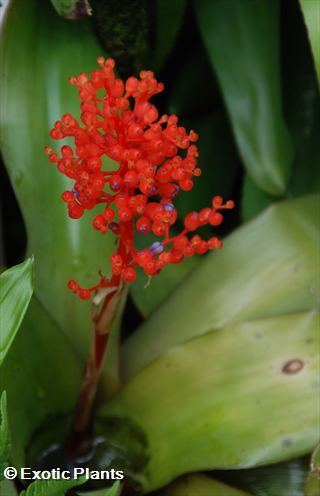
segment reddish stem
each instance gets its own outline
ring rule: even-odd
[[[70,456],[74,456],[81,450],[90,421],[94,402],[100,377],[103,367],[104,359],[107,352],[111,328],[118,310],[122,298],[124,287],[120,278],[118,277],[113,279],[114,284],[110,292],[106,297],[102,307],[98,312],[94,309],[92,319],[93,327],[91,347],[84,371],[83,377],[75,410],[72,428],[67,445],[67,450]]]

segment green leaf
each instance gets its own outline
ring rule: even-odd
[[[213,477],[221,478],[226,484],[231,483],[236,485],[242,489],[250,492],[255,496],[302,496],[304,487],[306,475],[308,470],[307,457],[302,458],[258,468],[233,471],[221,471],[212,473]]]
[[[9,480],[5,480],[0,482],[0,494],[4,496],[18,496],[18,493],[16,489],[13,481]]]
[[[84,484],[87,480],[83,477],[78,479],[62,480],[44,480],[36,481],[32,483],[28,486],[27,490],[22,492],[20,496],[64,496],[67,490],[80,485]]]
[[[120,485],[120,481],[116,481],[111,488],[107,489],[103,489],[95,491],[82,493],[78,493],[79,495],[88,496],[119,496],[121,487]]]
[[[270,207],[252,221],[233,232],[225,241],[224,248],[203,258],[198,266],[170,297],[124,344],[122,354],[123,373],[125,378],[129,378],[159,355],[196,336],[205,333],[208,329],[224,327],[227,323],[256,319],[316,308],[319,304],[319,279],[315,267],[319,267],[319,195],[311,195],[291,200],[287,200]]]
[[[250,496],[249,494],[235,488],[226,485],[213,479],[212,478],[202,474],[190,474],[179,479],[173,483],[160,494],[166,496],[231,496]]]
[[[318,496],[320,493],[320,443],[315,449],[312,455],[311,459],[311,463],[310,472],[307,477],[305,489],[305,496]]]
[[[8,398],[8,413],[11,428],[12,444],[11,460],[15,466],[25,466],[26,460],[26,449],[29,445],[32,434],[41,427],[51,418],[50,426],[53,418],[62,418],[64,427],[68,428],[66,420],[72,413],[81,378],[81,367],[79,360],[67,339],[39,302],[33,298],[20,329],[15,338],[5,359],[0,368],[0,391],[5,388]]]
[[[44,146],[48,144],[57,149],[58,145],[49,138],[49,132],[55,121],[65,113],[80,116],[80,101],[74,88],[68,84],[68,77],[97,68],[96,57],[102,54],[93,32],[92,25],[88,20],[71,23],[58,16],[48,1],[39,2],[35,0],[10,0],[1,36],[1,73],[0,77],[1,99],[1,135],[2,155],[9,174],[26,223],[29,253],[34,253],[37,263],[35,274],[35,292],[40,301],[72,341],[73,345],[82,356],[86,356],[91,336],[91,308],[88,302],[80,301],[67,287],[67,280],[76,278],[83,287],[91,287],[99,278],[98,271],[100,267],[108,276],[110,269],[107,261],[114,248],[114,237],[110,234],[103,236],[92,228],[91,221],[96,212],[91,212],[78,221],[70,220],[60,194],[72,186],[72,182],[60,173],[43,152]],[[107,372],[113,377],[117,373],[114,369]]]
[[[4,468],[7,466],[11,448],[11,440],[8,421],[7,410],[7,398],[6,391],[3,391],[1,395],[0,402],[0,481],[4,479],[3,472]]]
[[[285,117],[293,140],[295,150],[293,166],[293,172],[289,187],[289,195],[299,195],[320,191],[320,169],[318,165],[320,161],[320,143],[318,138],[320,133],[320,94],[316,75],[301,12],[298,5],[288,5],[283,14],[286,19],[283,46],[283,77],[285,89],[284,104]]]
[[[138,373],[122,390],[118,395],[101,409],[100,414],[121,420],[125,423],[137,425],[145,435],[149,444],[147,451],[150,458],[146,468],[136,476],[146,492],[155,489],[182,474],[197,470],[245,468],[279,462],[308,453],[315,445],[319,437],[318,421],[317,392],[319,373],[319,314],[315,310],[297,313],[291,313],[240,323],[230,323],[221,329],[209,328],[207,333],[192,339],[163,354]]]
[[[182,25],[183,18],[187,3],[186,0],[176,0],[173,2],[170,0],[156,0],[156,26],[155,35],[156,39],[155,58],[154,63],[155,67],[160,68],[167,58],[174,45],[177,36]]]
[[[8,352],[23,319],[33,292],[33,257],[24,262],[4,272],[0,276],[0,295],[1,317],[0,360],[0,366]]]
[[[274,203],[274,197],[260,189],[253,181],[247,173],[244,178],[243,186],[242,190],[241,209],[241,217],[243,222],[247,222],[260,213],[267,207],[273,203]]]
[[[72,20],[76,20],[86,16],[91,15],[92,11],[90,5],[89,0],[51,0],[52,4],[59,15],[68,19]]]
[[[120,492],[120,482],[118,481],[116,481],[113,486],[109,489],[107,491],[105,494],[105,496],[119,496]]]
[[[300,0],[301,7],[304,17],[306,25],[313,54],[315,67],[316,69],[319,85],[320,83],[320,3],[316,0]]]
[[[292,148],[291,141],[282,113],[281,90],[280,82],[279,5],[277,0],[262,0],[258,2],[233,0],[219,1],[203,0],[194,4],[199,23],[200,30],[221,87],[222,93],[229,113],[238,147],[248,173],[257,185],[266,192],[275,195],[280,195],[286,191],[291,170],[292,158]]]

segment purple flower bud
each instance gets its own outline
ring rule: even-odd
[[[162,243],[160,242],[154,242],[150,247],[150,251],[151,251],[153,255],[157,255],[163,252],[164,251],[164,247]]]
[[[175,208],[173,204],[170,203],[166,203],[164,206],[165,211],[172,213],[173,212]]]

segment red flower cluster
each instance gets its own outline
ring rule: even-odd
[[[114,74],[115,60],[99,57],[100,70],[92,71],[90,78],[85,74],[70,78],[70,83],[78,87],[82,110],[81,119],[83,126],[69,114],[65,114],[54,126],[50,134],[53,139],[74,138],[75,152],[68,146],[61,147],[61,158],[49,147],[44,148],[51,162],[56,163],[59,171],[75,181],[73,189],[62,194],[62,199],[67,204],[69,216],[74,219],[80,218],[86,210],[90,210],[98,204],[104,204],[104,209],[93,219],[93,227],[102,233],[111,231],[119,237],[117,252],[111,256],[112,278],[108,282],[102,275],[99,284],[89,289],[83,289],[74,281],[69,281],[69,287],[83,299],[90,298],[92,291],[119,283],[121,277],[128,282],[134,281],[136,276],[136,266],[140,266],[150,276],[157,274],[165,265],[182,261],[186,257],[204,253],[210,249],[221,248],[222,243],[216,236],[206,241],[195,235],[189,239],[187,235],[205,224],[220,225],[224,217],[219,211],[235,207],[233,201],[227,201],[224,205],[221,197],[214,197],[211,208],[188,214],[184,221],[184,230],[178,235],[170,238],[170,229],[177,221],[177,211],[172,201],[180,190],[187,191],[193,189],[193,176],[199,176],[201,172],[197,165],[198,149],[193,143],[199,138],[194,131],[187,133],[184,127],[178,126],[178,118],[174,115],[159,117],[157,108],[148,101],[152,96],[163,91],[163,84],[158,82],[151,71],[141,71],[140,78],[130,77],[125,83]],[[161,239],[142,251],[136,251],[134,245],[134,229],[141,234],[152,232]],[[102,156],[107,156],[119,164],[117,171],[104,170]]]

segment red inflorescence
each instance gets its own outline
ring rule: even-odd
[[[69,114],[64,114],[51,131],[50,136],[55,140],[74,137],[75,151],[69,146],[61,146],[61,157],[49,147],[44,148],[51,162],[57,163],[57,169],[75,182],[72,190],[63,192],[62,199],[67,205],[70,218],[79,219],[86,210],[91,210],[98,204],[103,204],[103,208],[93,221],[93,228],[103,233],[112,232],[119,237],[117,252],[111,256],[112,278],[108,280],[101,276],[99,284],[89,289],[82,289],[76,281],[70,280],[68,286],[83,299],[89,299],[93,291],[119,283],[120,278],[130,283],[136,279],[136,267],[140,265],[146,274],[152,276],[160,272],[165,265],[179,263],[186,257],[205,253],[209,250],[222,248],[222,242],[214,236],[206,242],[199,235],[187,236],[201,226],[208,224],[218,226],[223,221],[222,210],[234,208],[233,200],[223,203],[221,196],[214,197],[210,208],[188,214],[184,221],[184,228],[178,236],[170,237],[170,229],[177,220],[177,211],[174,205],[174,199],[180,190],[189,191],[193,186],[193,178],[202,174],[197,164],[198,150],[194,143],[199,137],[194,131],[186,132],[185,128],[178,125],[178,118],[174,115],[160,117],[157,108],[148,101],[152,96],[163,91],[163,84],[158,82],[151,71],[140,71],[140,79],[131,77],[125,82],[115,76],[115,60],[99,57],[98,62],[100,69],[92,72],[90,78],[85,74],[70,78],[70,83],[78,88],[81,101],[81,119],[83,126]],[[163,239],[138,252],[134,246],[134,230],[142,234],[151,233]],[[105,155],[119,164],[117,171],[104,170],[102,159]]]

